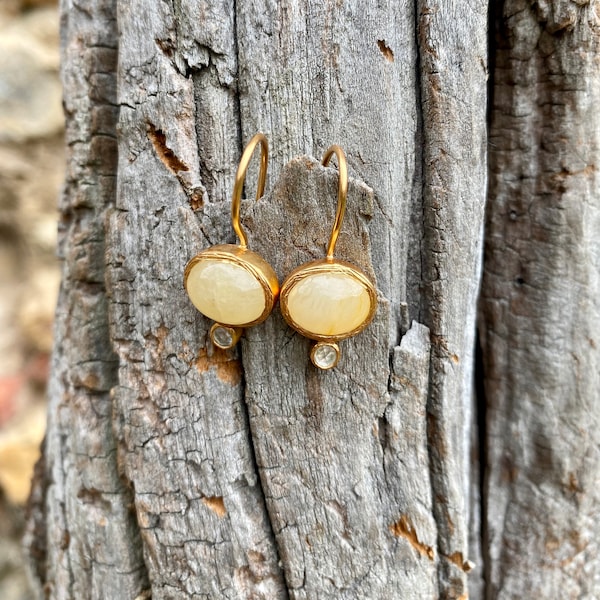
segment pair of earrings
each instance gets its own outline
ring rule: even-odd
[[[315,342],[310,354],[313,365],[321,369],[331,369],[337,365],[340,355],[338,341],[352,336],[363,330],[373,318],[377,304],[376,290],[372,281],[353,264],[333,258],[333,254],[345,211],[348,185],[346,156],[339,146],[333,145],[326,151],[321,164],[327,166],[333,154],[337,156],[339,168],[337,210],[325,257],[299,266],[286,277],[280,289],[277,277],[272,267],[258,254],[247,248],[247,237],[240,223],[240,206],[242,191],[248,165],[257,145],[261,146],[261,161],[256,198],[260,200],[264,191],[268,160],[268,143],[263,133],[257,133],[250,141],[243,152],[236,175],[231,206],[232,226],[239,240],[239,245],[228,244],[213,246],[200,252],[187,263],[184,275],[184,284],[191,301],[200,312],[215,322],[210,330],[211,341],[219,348],[228,349],[236,344],[245,328],[263,322],[271,312],[278,297],[284,319],[295,330]]]

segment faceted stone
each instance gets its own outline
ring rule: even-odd
[[[336,365],[339,358],[339,349],[336,344],[320,343],[315,346],[312,352],[311,357],[313,364],[319,368],[326,370],[332,368]]]
[[[291,318],[301,328],[310,333],[326,336],[336,336],[350,333],[367,320],[371,307],[371,299],[365,286],[359,281],[347,273],[316,273],[301,280],[290,289],[287,299],[287,309]]]
[[[186,289],[193,304],[204,315],[217,322],[233,326],[249,324],[259,318],[265,310],[267,301],[264,290],[259,280],[249,271],[240,265],[221,260],[207,258],[196,263],[189,272],[186,282]]]
[[[211,336],[213,343],[219,347],[225,349],[231,348],[234,344],[234,340],[233,329],[221,326],[216,326],[211,331]]]

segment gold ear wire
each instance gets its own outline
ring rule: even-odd
[[[340,146],[334,144],[328,148],[323,157],[322,164],[325,168],[328,164],[334,153],[338,160],[339,177],[337,206],[335,218],[327,248],[327,260],[333,260],[333,255],[339,232],[341,228],[346,206],[348,184],[347,165],[346,158],[344,153]]]
[[[237,170],[233,192],[231,210],[232,226],[239,240],[239,246],[244,249],[247,248],[247,237],[240,223],[240,209],[241,199],[246,173],[252,156],[257,145],[260,143],[261,147],[261,160],[256,197],[257,201],[263,196],[266,179],[268,162],[268,143],[266,137],[261,133],[257,133],[252,138],[244,150]]]

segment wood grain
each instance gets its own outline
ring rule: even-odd
[[[395,351],[390,371],[390,352],[385,341],[389,325],[389,302],[382,297],[377,316],[367,329],[356,337],[340,342],[342,356],[336,369],[324,373],[313,367],[309,358],[310,342],[289,329],[277,313],[265,325],[248,331],[242,350],[248,408],[258,466],[291,599],[389,597],[401,590],[404,598],[434,597],[436,587],[436,527],[432,516],[426,431],[426,405],[429,363],[429,333],[426,327],[414,324]],[[270,257],[273,266],[281,277],[300,264],[323,256],[334,216],[338,174],[303,156],[285,166],[270,196],[248,208],[247,219],[251,231],[250,247]],[[372,274],[368,228],[376,205],[372,191],[363,184],[350,181],[347,213],[335,254]],[[274,252],[270,231],[279,231],[281,246]]]
[[[53,537],[37,562],[39,579],[50,597],[102,598],[101,588],[90,586],[74,561],[98,526],[64,510],[76,496],[62,473],[100,455],[80,504],[114,512],[117,535],[94,541],[94,558],[127,543],[132,569],[123,574],[125,597],[180,598],[465,598],[467,593],[469,500],[473,482],[470,466],[472,360],[485,188],[485,6],[460,1],[447,10],[430,4],[298,2],[100,1],[63,5],[63,36],[81,51],[64,54],[67,115],[71,128],[95,120],[110,131],[100,141],[75,129],[70,139],[71,202],[105,193],[83,236],[97,245],[97,272],[76,252],[64,252],[66,272],[60,304],[48,441],[30,529],[70,532],[61,542]],[[301,262],[323,256],[335,209],[337,174],[316,160],[332,142],[346,149],[352,177],[348,211],[336,252],[376,279],[380,304],[374,322],[357,337],[342,342],[342,362],[332,373],[317,372],[308,359],[309,342],[286,327],[277,309],[264,324],[248,330],[237,349],[225,353],[212,348],[206,334],[210,323],[195,311],[182,289],[185,262],[204,247],[233,241],[228,201],[241,148],[258,129],[268,134],[272,150],[268,192],[260,202],[243,203],[242,217],[251,245],[273,264],[281,279]],[[100,385],[106,405],[93,417],[78,417],[76,395],[61,382],[89,374],[77,361],[91,349],[109,365]],[[81,67],[82,45],[113,57],[90,74]],[[96,278],[80,302],[70,269]],[[83,311],[86,326],[67,329],[61,316]],[[105,583],[109,598],[118,582],[104,566],[97,584]],[[101,482],[120,485],[108,510]],[[252,163],[246,186],[252,197],[257,175]],[[82,437],[76,456],[68,444]],[[55,490],[44,498],[44,480]]]
[[[490,203],[488,212],[485,273],[481,304],[487,404],[487,564],[488,598],[595,598],[600,596],[598,545],[599,407],[600,361],[598,351],[600,271],[599,217],[600,213],[599,174],[600,132],[597,116],[600,95],[598,3],[552,2],[536,3],[506,1],[496,28],[497,45],[490,150]]]
[[[119,68],[120,135],[117,203],[108,223],[109,241],[107,254],[112,340],[119,359],[119,381],[114,390],[115,429],[119,442],[119,463],[135,494],[135,508],[143,542],[144,557],[150,573],[153,598],[271,598],[286,597],[278,559],[255,467],[243,398],[243,372],[237,353],[225,354],[206,345],[208,321],[200,317],[183,291],[183,271],[187,260],[204,247],[231,237],[227,206],[215,201],[216,187],[204,183],[201,164],[199,150],[196,122],[205,118],[205,108],[196,98],[194,81],[178,67],[180,53],[189,64],[185,25],[166,4],[157,12],[154,3],[140,0],[119,6],[121,38]],[[230,144],[236,133],[211,127],[211,144],[237,152]],[[156,40],[167,39],[176,21],[183,37],[170,55]],[[220,83],[215,79],[213,92],[206,81],[204,93],[214,99],[220,96]],[[198,190],[206,190],[206,198],[200,211]],[[211,23],[211,13],[204,15],[206,27]],[[229,110],[227,102],[220,102],[221,111]]]
[[[63,261],[63,279],[55,325],[55,347],[49,391],[48,427],[43,456],[37,468],[29,511],[29,528],[25,540],[41,595],[55,599],[136,597],[147,585],[147,568],[140,553],[138,529],[131,508],[132,492],[120,479],[116,461],[116,445],[112,429],[112,402],[110,391],[116,382],[117,357],[112,353],[108,322],[108,310],[104,280],[104,217],[115,199],[117,162],[116,126],[118,113],[116,102],[117,36],[114,1],[95,0],[84,10],[75,2],[64,1],[62,8],[62,71],[67,119],[66,135],[68,167],[63,195],[60,204],[60,254]]]

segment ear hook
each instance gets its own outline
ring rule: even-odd
[[[256,200],[260,199],[263,195],[267,173],[268,157],[268,143],[266,137],[261,133],[257,133],[252,138],[244,150],[237,170],[232,198],[231,215],[233,228],[237,235],[239,240],[239,246],[245,250],[247,247],[247,237],[240,223],[240,209],[241,197],[247,169],[256,146],[261,143],[261,162],[256,196]]]
[[[345,212],[348,186],[347,165],[345,154],[341,147],[337,145],[333,145],[328,148],[323,157],[322,162],[322,166],[327,166],[333,154],[337,156],[339,168],[338,198],[336,214],[327,249],[327,261],[333,260],[333,254]]]

